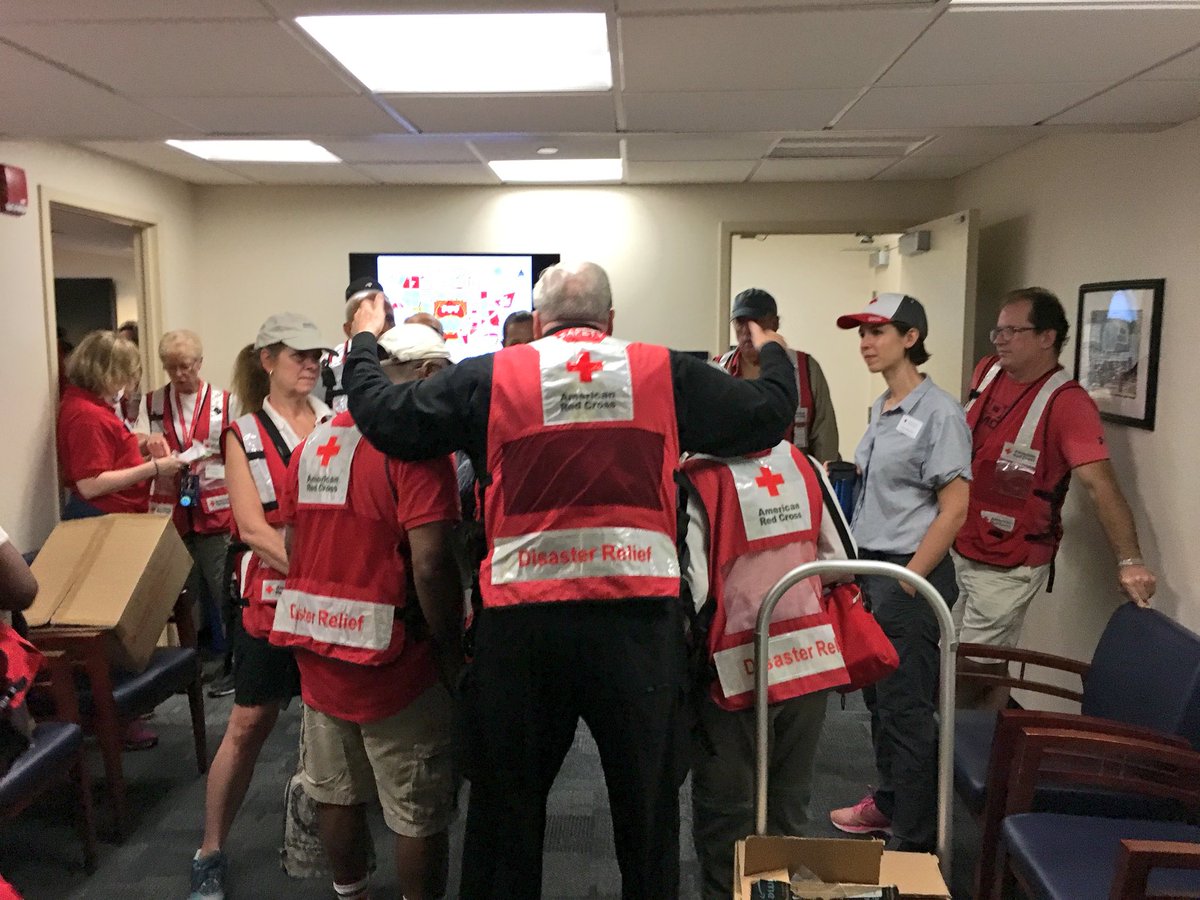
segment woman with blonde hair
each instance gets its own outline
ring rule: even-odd
[[[289,568],[279,498],[285,484],[291,453],[332,412],[327,405],[311,394],[318,382],[322,356],[330,350],[313,321],[294,313],[279,313],[265,320],[254,342],[238,353],[232,386],[244,412],[223,435],[225,474],[233,516],[232,568],[241,603],[241,628],[235,628],[233,665],[234,704],[223,740],[212,762],[207,781],[204,839],[192,862],[190,900],[222,900],[228,863],[223,846],[248,788],[260,750],[274,726],[282,706],[299,693],[299,675],[291,651],[268,643],[276,600]]]
[[[62,479],[70,495],[62,515],[65,520],[118,512],[136,513],[149,511],[150,480],[158,476],[175,476],[185,464],[171,454],[158,459],[146,459],[137,436],[129,431],[114,410],[117,400],[141,379],[141,365],[138,347],[110,331],[96,331],[85,336],[66,360],[67,383],[60,400],[57,434],[57,449]]]

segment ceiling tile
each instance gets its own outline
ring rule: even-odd
[[[193,136],[197,133],[190,126],[157,114],[121,97],[4,47],[0,47],[0,70],[5,73],[0,82],[0,131],[26,138],[61,139],[125,139]]]
[[[751,181],[758,182],[828,181],[867,180],[895,161],[890,159],[837,159],[769,160],[763,161],[753,175]]]
[[[973,128],[947,129],[939,132],[918,152],[923,156],[963,156],[984,155],[993,158],[1043,137],[1045,132],[1033,126],[1022,128]]]
[[[755,166],[755,161],[705,161],[681,160],[677,161],[640,161],[628,163],[626,182],[636,184],[669,183],[732,183],[745,181]]]
[[[1200,30],[1200,9],[1107,9],[966,11],[950,8],[884,76],[880,84],[896,86],[1002,83],[1039,84],[1085,80],[1109,84],[1134,74],[1196,43]]]
[[[367,97],[344,97],[146,97],[141,102],[146,106],[211,134],[269,136],[308,136],[314,134],[365,135],[377,134],[392,128],[401,133],[405,129]]]
[[[988,85],[984,84],[932,87],[877,87],[870,90],[839,122],[839,126],[862,129],[899,128],[932,128],[986,126],[1030,126],[1105,87],[1094,82],[1038,85]]]
[[[191,19],[268,19],[272,16],[259,0],[192,0],[191,9],[182,9],[183,4],[176,0],[169,5],[141,0],[40,0],[5,0],[0,6],[0,23],[49,23],[151,19],[161,20],[183,17]]]
[[[194,183],[205,184],[249,184],[250,180],[229,171],[214,163],[200,159],[159,142],[115,142],[89,141],[82,144],[89,149]]]
[[[443,184],[496,185],[501,183],[499,178],[486,166],[476,161],[472,164],[420,164],[394,165],[363,165],[356,167],[379,182],[390,184]]]
[[[613,97],[609,91],[588,94],[452,96],[445,97],[405,95],[386,95],[382,98],[397,112],[421,131],[426,133],[603,132],[613,131],[616,127]]]
[[[1196,49],[1156,68],[1144,74],[1141,78],[1145,80],[1200,80],[1200,49]]]
[[[383,164],[406,163],[450,163],[465,162],[478,163],[478,159],[468,145],[465,138],[405,134],[401,135],[374,135],[367,139],[341,140],[334,138],[316,138],[317,142],[347,163],[372,163]]]
[[[959,156],[927,156],[923,153],[918,153],[900,160],[894,165],[876,175],[874,180],[931,180],[951,178],[984,164],[989,160],[979,155]]]
[[[801,131],[822,129],[858,92],[852,89],[828,90],[637,93],[627,93],[623,96],[627,129],[633,131],[695,132]]]
[[[624,89],[640,91],[785,90],[803,84],[807,89],[858,87],[868,83],[916,37],[929,20],[928,11],[879,10],[842,12],[826,11],[678,16],[652,16],[621,19],[619,27]]]
[[[235,173],[262,184],[283,185],[309,185],[366,184],[373,183],[371,178],[349,166],[340,164],[264,163],[222,163],[222,166]]]
[[[542,158],[536,151],[541,147],[552,146],[558,148],[558,153],[543,157],[549,159],[611,159],[620,157],[620,137],[616,135],[500,135],[472,137],[470,142],[487,161]]]
[[[282,26],[273,22],[192,22],[116,23],[0,26],[1,36],[130,96],[184,97],[293,96],[348,95],[356,92],[347,79]]]
[[[734,134],[723,136],[700,134],[630,134],[625,136],[627,159],[631,161],[667,162],[692,160],[705,161],[759,160],[766,154],[778,138],[778,134]]]
[[[1062,114],[1048,120],[1048,124],[1092,124],[1099,125],[1137,123],[1170,125],[1184,122],[1200,116],[1200,81],[1161,81],[1135,80],[1120,85]]]

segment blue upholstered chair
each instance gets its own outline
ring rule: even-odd
[[[994,870],[999,876],[978,885],[977,900],[995,900],[1012,895],[1017,885],[1030,900],[1131,900],[1153,896],[1200,896],[1200,827],[1196,823],[1200,808],[1200,752],[1155,741],[1074,730],[1025,726],[1017,734]],[[1104,790],[1168,800],[1187,810],[1189,821],[1166,821],[1136,818],[1113,818],[1033,811],[1036,792],[1046,784]]]
[[[981,821],[982,837],[977,885],[994,877],[989,870],[998,837],[1014,743],[1022,727],[1073,728],[1178,747],[1200,748],[1200,637],[1159,612],[1124,603],[1112,614],[1090,664],[1031,651],[970,644],[959,645],[959,657],[1008,661],[1008,675],[995,676],[960,670],[960,676],[1075,700],[1081,705],[1080,715],[1028,710],[1006,710],[1001,713],[963,710],[956,715],[954,765],[956,790]],[[1180,818],[1179,804],[1170,799],[1139,797],[1099,787],[1045,784],[1036,789],[1034,809],[1117,817]],[[1082,680],[1080,691],[1036,680],[1029,670],[1041,667],[1074,674]]]
[[[83,756],[83,736],[70,665],[61,653],[45,653],[46,662],[31,693],[31,702],[36,702],[38,692],[44,691],[49,694],[53,711],[50,715],[40,714],[28,749],[17,758],[9,770],[0,780],[0,819],[8,820],[17,816],[42,794],[67,778],[73,783],[78,798],[77,821],[85,849],[84,866],[90,874],[96,867],[97,850],[90,780]]]

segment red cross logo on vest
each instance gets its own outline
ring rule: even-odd
[[[579,354],[575,361],[567,363],[566,367],[567,371],[577,373],[581,383],[591,383],[593,374],[603,368],[603,363],[599,361],[592,362],[589,351],[584,351]]]
[[[766,489],[771,497],[776,497],[780,495],[779,485],[783,484],[785,480],[783,476],[774,472],[767,466],[760,466],[760,476],[755,479],[755,483],[759,486]]]
[[[326,443],[315,450],[316,455],[321,458],[321,467],[327,467],[332,458],[340,453],[341,449],[338,444],[336,436],[331,436]]]

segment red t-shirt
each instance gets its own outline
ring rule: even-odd
[[[1081,386],[1073,382],[1058,392],[1047,409],[1045,457],[1049,484],[1056,484],[1072,469],[1109,458],[1102,421],[1095,403]],[[1041,379],[1031,384],[1018,383],[1002,370],[977,403],[983,404],[973,430],[973,443],[977,448],[1002,420],[1009,409],[1030,389],[1034,389]],[[977,384],[991,364],[992,359],[985,359],[977,367],[971,384]],[[985,462],[994,464],[995,460]]]
[[[364,724],[397,714],[436,682],[438,676],[430,641],[416,641],[407,636],[404,651],[394,662],[380,666],[368,666],[332,659],[301,647],[294,650],[301,677],[301,692],[304,702],[314,709],[335,717]],[[460,520],[459,501],[452,456],[417,462],[387,461],[398,501],[394,510],[388,510],[402,531],[400,546],[407,550],[407,531],[433,522]],[[363,544],[351,540],[343,533],[321,533],[317,539],[334,543],[340,570],[348,572],[365,571],[380,561],[368,558]],[[378,494],[364,480],[351,478],[347,501],[352,510],[376,506]],[[293,455],[285,496],[280,499],[288,521],[293,520],[300,448]],[[379,452],[363,441],[358,452]],[[417,596],[409,596],[406,602],[416,604]]]
[[[68,488],[78,495],[75,485],[80,480],[95,477],[106,472],[131,468],[145,462],[139,450],[137,439],[120,420],[111,406],[99,396],[69,383],[62,392],[57,427],[57,447],[62,479]],[[148,511],[150,478],[122,490],[93,498],[87,502],[106,513],[143,513]]]

